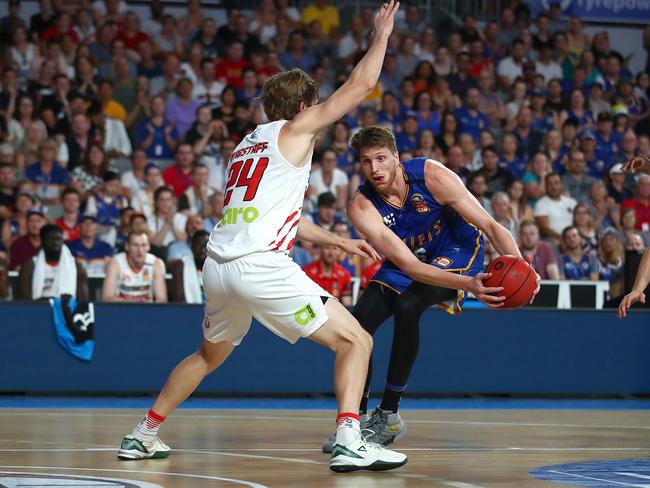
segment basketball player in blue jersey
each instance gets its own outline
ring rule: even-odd
[[[504,297],[493,296],[503,288],[484,288],[481,280],[490,275],[482,274],[484,252],[484,233],[499,253],[521,257],[517,244],[509,232],[489,215],[465,187],[459,177],[440,163],[431,159],[415,158],[400,163],[394,136],[390,130],[380,127],[368,127],[360,130],[352,139],[351,144],[358,154],[365,181],[349,205],[348,214],[353,224],[387,259],[374,277],[352,312],[365,330],[373,335],[381,324],[392,315],[395,325],[391,354],[383,399],[379,407],[370,415],[367,409],[371,373],[369,369],[360,409],[363,427],[373,434],[367,439],[385,446],[405,435],[406,427],[398,412],[399,401],[406,389],[409,375],[417,355],[419,344],[419,322],[422,312],[436,304],[451,314],[458,314],[467,292],[471,292],[482,302],[493,308],[499,308]],[[334,440],[328,437],[323,446],[323,451],[328,452]]]

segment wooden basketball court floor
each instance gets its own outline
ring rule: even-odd
[[[123,434],[130,431],[145,409],[116,409],[0,408],[0,487],[36,486],[43,487],[188,487],[248,487],[255,488],[276,487],[391,488],[446,487],[466,488],[487,487],[531,487],[576,486],[539,481],[527,473],[537,467],[580,461],[647,457],[650,452],[650,410],[535,410],[519,409],[497,410],[401,410],[408,425],[408,433],[394,448],[409,454],[409,463],[398,470],[380,473],[335,474],[328,470],[328,456],[320,452],[321,441],[332,432],[333,414],[331,410],[281,410],[183,409],[177,411],[163,426],[160,437],[175,450],[169,459],[126,462],[116,460],[116,449]],[[610,486],[650,486],[646,484],[615,483]]]

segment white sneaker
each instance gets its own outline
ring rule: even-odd
[[[406,455],[385,448],[381,445],[366,441],[361,437],[344,446],[339,444],[334,444],[331,455],[330,462],[330,470],[337,472],[348,472],[360,470],[381,471],[394,469],[402,466],[406,463],[408,459]]]
[[[171,448],[168,446],[157,437],[151,442],[143,442],[130,435],[128,435],[123,438],[118,454],[118,459],[125,460],[155,459],[168,457],[171,453]]]

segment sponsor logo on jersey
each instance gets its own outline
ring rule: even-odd
[[[452,260],[446,257],[438,256],[440,257],[435,258],[433,262],[435,264],[441,267],[449,267],[453,262]]]
[[[258,209],[254,207],[241,207],[237,208],[227,208],[222,218],[218,225],[220,227],[227,225],[235,224],[243,222],[246,223],[251,223],[257,219],[259,215]]]
[[[383,217],[383,220],[386,226],[390,228],[396,224],[396,220],[393,212]]]
[[[418,193],[414,193],[410,199],[411,203],[415,208],[418,213],[426,213],[431,212],[425,201],[423,197]]]
[[[294,315],[294,320],[295,318],[296,323],[302,326],[306,326],[312,321],[316,318],[316,314],[310,304],[307,305],[298,310]]]

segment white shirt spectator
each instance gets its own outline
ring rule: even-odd
[[[121,153],[125,156],[130,156],[132,152],[132,147],[123,122],[119,120],[108,117],[105,118],[105,137],[103,146],[105,151],[116,151]]]
[[[221,104],[220,96],[225,86],[224,84],[215,80],[208,88],[202,80],[199,80],[194,86],[192,94],[192,98],[212,108],[218,108]]]
[[[573,198],[563,195],[557,200],[551,199],[547,194],[537,201],[534,210],[534,217],[540,217],[547,216],[549,221],[549,227],[555,232],[560,235],[565,228],[573,224],[573,210],[577,203]]]
[[[536,73],[544,76],[544,80],[546,84],[552,79],[562,79],[563,75],[561,67],[555,61],[551,61],[547,64],[541,63],[539,60],[535,62],[536,69]]]
[[[121,183],[123,187],[127,189],[131,198],[144,188],[144,182],[137,179],[134,174],[132,170],[127,170],[121,177]]]
[[[322,170],[318,169],[313,171],[310,178],[310,184],[316,191],[317,196],[327,192],[330,192],[336,196],[338,187],[346,185],[349,183],[349,178],[345,172],[338,168],[334,168],[332,180],[330,184],[328,185],[323,181]]]
[[[152,215],[147,220],[149,229],[155,234],[164,226],[165,222],[161,217]],[[177,212],[173,218],[172,225],[179,232],[184,232],[187,220],[187,216]],[[176,239],[172,230],[170,227],[162,243],[163,246],[166,246],[177,240]]]
[[[497,72],[499,76],[503,76],[507,78],[510,84],[518,77],[523,76],[522,67],[523,62],[516,63],[512,57],[506,57],[499,63]]]
[[[367,41],[365,37],[362,37],[359,44],[354,37],[350,33],[342,38],[338,44],[338,54],[339,58],[344,58],[359,50],[364,52],[367,48]]]

